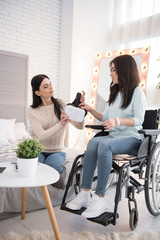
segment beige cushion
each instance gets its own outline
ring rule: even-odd
[[[119,161],[128,160],[136,159],[136,156],[132,155],[124,154],[115,154],[117,155],[113,155],[113,159],[116,160],[121,160]]]

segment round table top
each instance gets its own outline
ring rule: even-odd
[[[0,165],[0,167],[6,167],[6,169],[1,173],[0,174],[0,187],[24,187],[30,187],[43,186],[51,184],[56,182],[59,180],[60,174],[53,168],[45,164],[39,163],[38,164],[35,176],[31,177],[22,177],[19,172],[16,171],[15,168],[14,164],[12,164],[9,162],[1,162]]]

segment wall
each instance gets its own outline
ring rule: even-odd
[[[128,24],[126,28],[123,25],[123,8],[122,1],[112,0],[74,0],[73,5],[73,20],[72,24],[73,26],[72,32],[71,65],[71,78],[65,79],[69,84],[70,90],[70,100],[74,99],[76,92],[83,90],[86,92],[86,102],[89,102],[90,95],[94,61],[95,53],[102,51],[125,49],[134,47],[151,46],[150,63],[149,61],[150,66],[148,74],[146,94],[149,108],[156,107],[160,107],[159,100],[159,92],[155,89],[157,76],[158,72],[155,55],[160,51],[160,46],[158,38],[160,35],[160,28],[157,27],[153,29],[153,37],[151,38],[152,33],[149,28],[154,24],[157,26],[160,16],[156,14],[155,18],[144,18],[142,22],[138,21],[133,24],[133,26]],[[77,132],[71,125],[70,130],[70,136],[74,136],[69,138],[69,145],[79,147],[79,143],[82,148],[85,137],[85,132]],[[131,16],[134,17],[133,11],[131,15],[132,7],[131,7],[127,13],[127,17],[131,20]],[[143,9],[139,8],[136,10],[140,14]],[[134,5],[135,1],[129,1]],[[118,24],[122,24],[118,29]],[[136,3],[138,4],[143,2],[141,1]],[[125,3],[130,5],[128,2]],[[145,29],[142,27],[145,26]]]
[[[59,86],[59,97],[67,102],[69,102],[71,97],[70,95],[71,93],[71,87],[70,89],[71,83],[71,66],[72,46],[72,39],[73,19],[73,0],[66,0],[68,1],[63,0],[62,2],[61,15],[61,42],[60,47],[61,45],[60,52],[60,67]]]
[[[61,83],[65,81],[70,88],[69,100],[72,101],[75,97],[77,92],[81,92],[83,89],[86,93],[86,101],[89,101],[91,87],[92,75],[93,71],[94,57],[96,52],[102,50],[106,45],[107,29],[111,24],[110,10],[107,6],[107,0],[102,0],[100,5],[98,0],[86,0],[84,1],[74,0],[72,4],[70,0],[67,3],[67,7],[73,8],[73,15],[72,22],[70,22],[69,29],[71,28],[72,30],[71,58],[71,61],[68,67],[71,69],[71,74],[69,75],[65,72],[62,74],[67,76],[63,79],[61,79]],[[85,137],[85,131],[80,131],[76,129],[71,125],[69,128],[70,139],[69,137],[69,146],[84,149]],[[62,10],[65,5],[65,0],[62,0]],[[69,46],[68,43],[63,47],[67,49],[71,47]],[[70,61],[70,54],[69,57],[68,61]],[[67,88],[64,90],[68,92]],[[71,16],[68,15],[69,19]],[[63,27],[63,20],[62,25]],[[67,20],[67,14],[66,17]]]
[[[55,93],[55,95],[58,95],[59,66],[60,60],[60,41],[61,19],[61,0],[51,0],[53,1],[45,0],[13,0],[0,0],[0,50],[10,51],[17,53],[21,53],[29,56],[29,60],[28,85],[29,85],[28,104],[32,103],[31,102],[31,94],[30,81],[32,77],[36,74],[43,73],[47,74],[53,81]]]

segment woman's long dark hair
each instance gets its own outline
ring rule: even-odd
[[[36,108],[41,105],[42,102],[41,97],[36,95],[35,92],[35,91],[39,91],[39,89],[40,85],[45,78],[49,79],[50,80],[48,76],[43,74],[39,74],[39,75],[34,76],[31,81],[32,90],[33,98],[33,102],[31,106],[32,108]],[[54,105],[54,110],[55,114],[60,121],[60,119],[62,107],[61,105],[56,98],[52,97],[51,98],[51,99]]]
[[[110,68],[113,62],[116,72],[118,76],[118,84],[113,85],[113,82],[111,83],[110,88],[110,94],[109,99],[108,101],[109,105],[114,102],[119,91],[120,93],[121,91],[123,98],[121,108],[125,108],[130,104],[134,90],[139,84],[140,83],[140,79],[138,71],[138,68],[135,59],[130,55],[122,55],[113,59],[110,63]]]

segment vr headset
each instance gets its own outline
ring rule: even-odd
[[[87,111],[83,109],[82,109],[79,107],[81,95],[82,94],[78,92],[75,99],[72,103],[68,103],[66,107],[65,108],[65,112],[69,117],[69,119],[77,122],[82,122],[87,113]]]

